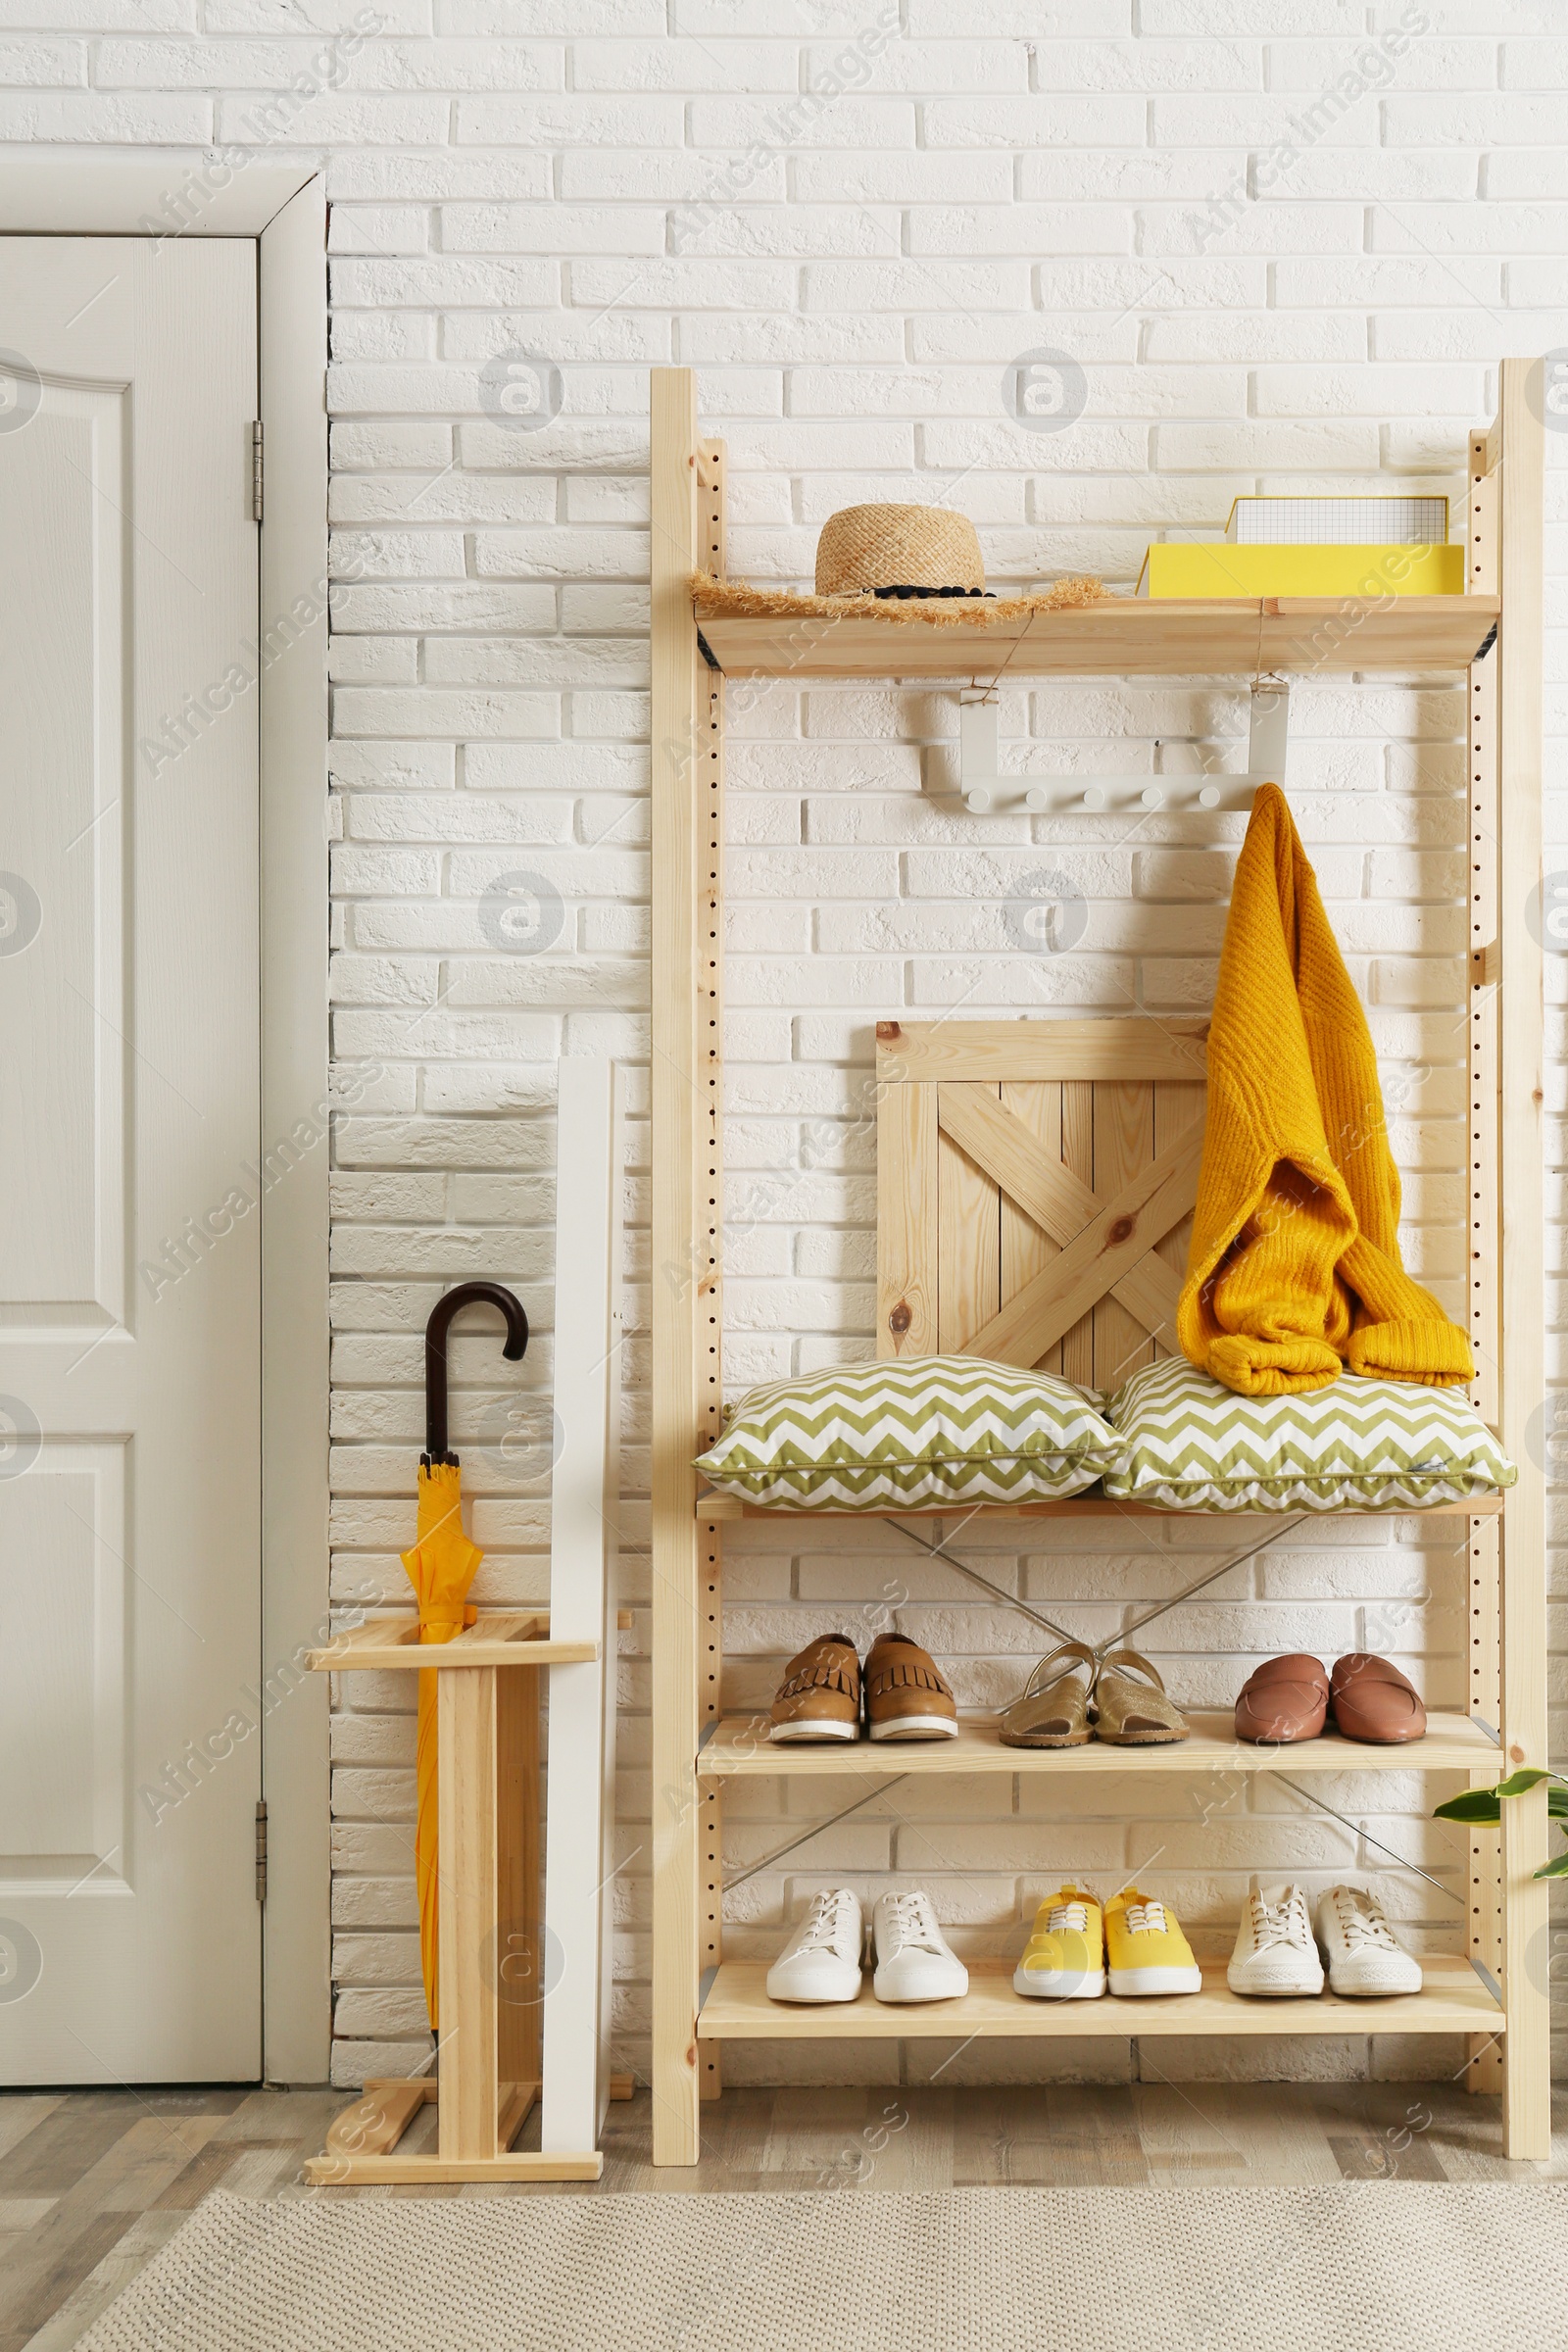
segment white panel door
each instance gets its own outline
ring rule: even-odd
[[[0,2082],[250,2079],[260,2072],[260,1939],[253,1827],[260,1787],[259,1443],[257,534],[250,513],[249,437],[256,407],[256,247],[249,241],[0,238]]]

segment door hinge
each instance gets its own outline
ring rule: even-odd
[[[261,420],[254,420],[251,427],[252,516],[259,524],[263,518],[264,447],[263,440],[264,428]]]
[[[259,1903],[265,1903],[267,1896],[268,1867],[268,1809],[265,1799],[258,1799],[255,1810],[255,1883],[256,1898]]]

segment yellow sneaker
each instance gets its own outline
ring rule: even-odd
[[[1103,1917],[1098,1900],[1087,1889],[1068,1884],[1040,1903],[1028,1943],[1012,1977],[1014,1991],[1025,1996],[1063,1999],[1100,1997],[1105,1990]]]
[[[1195,1992],[1201,1989],[1201,1973],[1176,1918],[1160,1901],[1147,1897],[1135,1887],[1122,1890],[1105,1906],[1104,1925],[1108,1955],[1108,1984],[1111,1994],[1127,1997]]]

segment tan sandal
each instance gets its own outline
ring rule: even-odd
[[[1190,1726],[1165,1693],[1159,1673],[1146,1657],[1128,1647],[1107,1653],[1101,1662],[1093,1690],[1097,1738],[1113,1744],[1148,1744],[1173,1742],[1190,1737]]]
[[[1087,1644],[1071,1640],[1037,1662],[1020,1696],[1000,1716],[1000,1742],[1022,1747],[1062,1747],[1088,1743],[1094,1736],[1087,1708],[1095,1673],[1095,1654]]]

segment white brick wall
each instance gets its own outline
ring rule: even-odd
[[[808,578],[818,525],[837,505],[881,497],[955,503],[975,517],[999,584],[1083,565],[1129,584],[1152,528],[1214,529],[1239,490],[1459,487],[1467,428],[1491,410],[1498,356],[1568,345],[1567,46],[1552,0],[1362,7],[1357,0],[0,0],[0,137],[142,146],[216,141],[323,158],[332,199],[335,635],[334,1045],[345,1069],[380,1068],[339,1135],[334,1191],[336,1590],[405,1599],[424,1317],[442,1283],[482,1272],[515,1283],[536,1328],[523,1385],[543,1405],[550,1385],[554,1064],[564,1052],[646,1057],[646,404],[650,364],[695,364],[706,423],[729,437],[733,569],[766,579]],[[1206,1000],[1240,819],[961,818],[931,794],[951,775],[956,710],[949,694],[816,686],[738,691],[731,708],[729,1320],[734,1384],[869,1349],[873,1184],[864,1109],[871,1020],[901,1008],[1182,1007]],[[1462,696],[1318,681],[1296,695],[1292,795],[1384,1056],[1414,1267],[1460,1303]],[[929,1885],[966,1949],[1002,1949],[1057,1872],[1152,1870],[1208,1950],[1224,1949],[1249,1869],[1330,1876],[1379,1866],[1376,1838],[1460,1892],[1458,1841],[1428,1820],[1416,1776],[1350,1777],[1322,1792],[1364,1836],[1274,1789],[1127,1796],[1103,1781],[1065,1819],[1031,1786],[1006,1801],[960,1783],[912,1810],[901,1790],[733,1894],[733,1947],[765,1954],[786,1911],[825,1878],[892,1869]],[[1389,1648],[1442,1704],[1462,1694],[1461,1561],[1450,1538],[1360,1521],[1290,1542],[1151,1631],[1179,1695],[1223,1704],[1249,1659],[1282,1646]],[[946,1660],[966,1701],[1005,1699],[1033,1654],[1032,1630],[888,1537],[750,1531],[727,1564],[727,1696],[765,1702],[781,1658],[829,1622],[865,1635],[892,1610]],[[361,1682],[333,1729],[338,2080],[404,2068],[422,2034],[411,1865],[412,1726],[401,1692]],[[1080,772],[1243,763],[1238,688],[1050,683],[1004,695],[1002,735],[1015,763]],[[989,1575],[1098,1635],[1172,1585],[1207,1532],[1083,1529],[1066,1551],[985,1538]],[[547,1494],[479,1444],[504,1395],[492,1341],[457,1342],[455,1408],[488,1604],[542,1597]],[[647,1850],[645,1344],[633,1343],[627,1421],[621,1838]],[[1422,2072],[1430,2049],[1161,2043],[1160,2068]],[[1068,351],[1088,371],[1085,414],[1059,435],[1026,433],[1002,406],[1003,368],[1041,344]],[[1070,956],[1021,955],[999,909],[1044,856],[1084,893],[1088,926]],[[854,1792],[757,1786],[730,1805],[737,1868]],[[639,1856],[618,1880],[622,2049],[640,2062],[646,2023],[648,1886]],[[560,369],[561,414],[531,432],[487,408],[479,370],[510,350]],[[546,886],[543,953],[499,952],[484,894],[520,871]],[[1390,1904],[1431,1947],[1455,1943],[1458,1902],[1395,1870]],[[733,2077],[820,2070],[811,2052],[751,2048],[727,2062]],[[1551,531],[1548,679],[1561,675],[1562,535]],[[1039,2066],[1033,2047],[963,2058],[946,2077]],[[1125,2050],[1059,2048],[1058,2069],[1120,2073]],[[897,2052],[835,2050],[832,2071],[890,2077]],[[628,1201],[646,1218],[644,1129],[636,1128]],[[945,2056],[914,2044],[909,2080]]]

